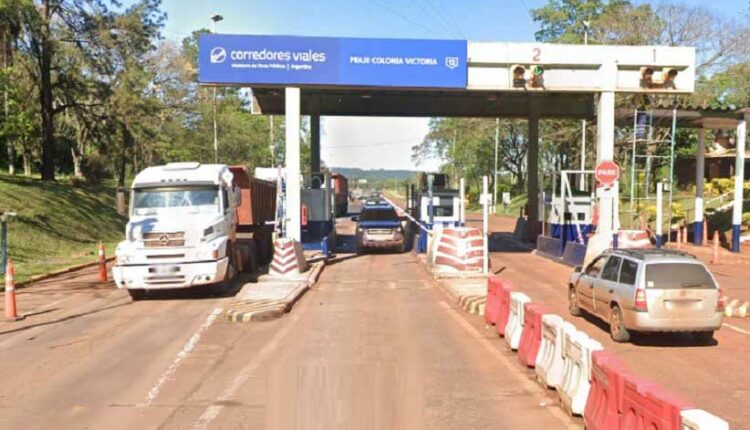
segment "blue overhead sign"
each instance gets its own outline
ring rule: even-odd
[[[415,40],[270,36],[205,34],[201,36],[199,43],[199,81],[204,84],[253,85],[312,85],[427,88],[467,88],[467,42],[455,40]]]

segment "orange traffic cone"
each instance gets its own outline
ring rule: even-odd
[[[713,241],[713,254],[711,263],[715,265],[721,264],[720,263],[719,256],[719,234],[718,230],[714,230]]]
[[[105,249],[101,241],[100,241],[98,249],[98,256],[99,278],[99,282],[104,283],[108,281],[107,269],[106,264]]]
[[[707,221],[705,218],[703,222],[702,241],[703,245],[706,246],[708,245],[708,226]]]
[[[15,272],[13,262],[11,258],[8,257],[5,278],[5,317],[9,320],[14,320],[18,319],[15,295]]]

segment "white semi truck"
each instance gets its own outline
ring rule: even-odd
[[[250,262],[258,262],[258,234],[240,232],[238,219],[248,219],[242,208],[252,211],[252,197],[245,202],[241,196],[247,194],[244,185],[256,181],[242,175],[247,171],[242,167],[229,167],[225,165],[192,163],[172,163],[166,165],[146,168],[136,176],[132,184],[130,199],[130,218],[126,228],[126,239],[117,245],[113,275],[118,288],[126,288],[135,300],[142,299],[149,290],[187,288],[209,285],[220,286],[231,279]],[[235,177],[233,171],[238,173],[240,185]],[[256,222],[265,223],[257,215]],[[270,236],[264,242],[270,241]]]

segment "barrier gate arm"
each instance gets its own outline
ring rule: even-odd
[[[389,204],[393,207],[396,208],[400,209],[404,214],[404,215],[412,221],[419,226],[419,228],[426,232],[430,236],[434,235],[434,232],[430,230],[425,226],[420,223],[417,219],[412,216],[405,210],[397,205],[389,199],[383,195],[383,199]]]

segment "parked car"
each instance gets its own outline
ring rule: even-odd
[[[381,204],[377,205],[365,205],[358,217],[352,217],[352,220],[357,222],[356,234],[357,252],[362,253],[371,249],[393,249],[402,253],[405,249],[405,240],[404,229],[397,213],[393,207],[387,204]]]
[[[569,277],[569,309],[572,315],[579,316],[583,310],[609,322],[611,338],[618,342],[627,342],[633,332],[692,332],[698,341],[709,342],[713,339],[714,332],[721,327],[724,308],[722,294],[717,282],[706,266],[692,255],[677,251],[657,249],[622,249],[605,251],[583,269],[579,265]]]

